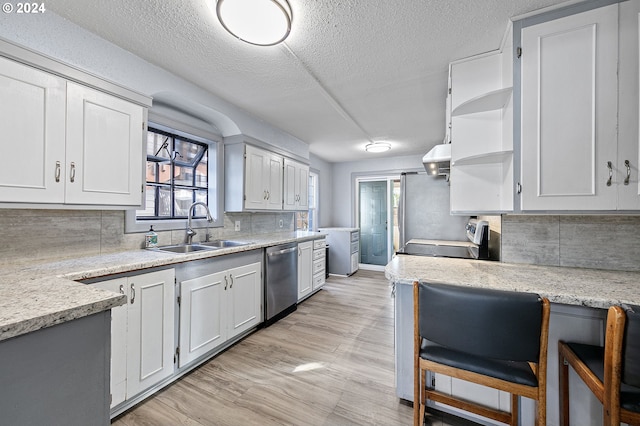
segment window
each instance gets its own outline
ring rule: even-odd
[[[185,225],[189,206],[196,201],[202,201],[208,205],[214,222],[207,222],[205,210],[200,206],[194,209],[193,228],[218,227],[224,226],[223,199],[224,194],[220,189],[223,183],[223,148],[222,137],[205,123],[180,115],[181,120],[173,120],[150,111],[150,121],[153,114],[153,123],[149,123],[145,150],[146,156],[146,168],[145,205],[143,210],[129,210],[125,212],[125,233],[147,232],[151,224],[155,230],[161,231],[185,229]]]
[[[319,193],[318,186],[319,176],[317,172],[310,171],[309,176],[308,201],[309,208],[307,212],[298,212],[296,215],[296,229],[313,231],[317,230],[318,225],[318,197]]]
[[[187,218],[188,210],[192,203],[198,201],[208,204],[208,144],[150,127],[147,136],[146,189],[146,210],[138,210],[137,215],[138,220],[153,220],[179,218]],[[204,217],[203,209],[195,209],[199,215],[193,217]]]

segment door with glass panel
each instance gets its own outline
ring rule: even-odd
[[[388,184],[387,180],[376,181],[360,182],[359,186],[360,214],[360,262],[364,264],[381,265],[386,265],[388,261]]]

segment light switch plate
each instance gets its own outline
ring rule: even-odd
[[[236,220],[235,223],[235,231],[240,231],[241,229],[241,222],[240,220]]]

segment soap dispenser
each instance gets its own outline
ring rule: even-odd
[[[148,248],[156,248],[158,245],[158,237],[157,233],[153,230],[153,226],[150,226],[150,230],[145,234],[145,247]]]

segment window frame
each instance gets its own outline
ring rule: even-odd
[[[170,120],[164,120],[160,117],[154,117],[149,119],[146,127],[169,133],[183,138],[208,145],[208,201],[209,209],[214,220],[210,223],[204,218],[194,218],[191,223],[193,228],[224,227],[224,145],[222,135],[183,123]],[[157,231],[180,230],[186,228],[186,218],[156,219],[137,219],[137,209],[125,211],[125,233],[138,233],[148,231],[151,225]],[[142,171],[146,190],[146,160],[147,156],[146,131],[143,147],[145,166]],[[162,124],[165,121],[168,125]]]

